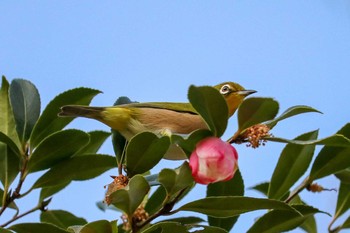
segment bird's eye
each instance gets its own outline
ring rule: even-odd
[[[226,94],[229,93],[230,89],[230,86],[226,84],[227,85],[223,85],[220,90],[221,95],[222,94]]]

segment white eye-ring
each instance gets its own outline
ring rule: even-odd
[[[221,95],[222,94],[226,94],[230,92],[230,86],[227,84],[226,84],[222,86],[220,90]]]

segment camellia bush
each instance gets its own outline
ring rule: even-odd
[[[309,106],[293,106],[278,115],[279,103],[271,98],[248,98],[240,106],[236,113],[238,119],[237,130],[228,141],[220,139],[227,127],[228,113],[226,102],[216,89],[205,86],[201,87],[191,86],[188,92],[188,100],[208,125],[208,130],[198,130],[185,137],[180,135],[156,135],[150,132],[143,132],[136,135],[128,142],[116,131],[109,132],[99,131],[86,132],[82,130],[66,128],[73,118],[62,118],[57,116],[62,106],[74,104],[87,105],[100,91],[87,88],[76,88],[58,95],[41,111],[39,93],[35,86],[27,80],[15,79],[10,83],[2,76],[0,95],[0,180],[2,185],[0,191],[0,233],[14,232],[87,233],[95,232],[112,233],[122,232],[169,233],[195,232],[216,233],[229,232],[242,214],[258,210],[266,210],[265,214],[258,218],[247,232],[281,232],[291,230],[299,227],[307,232],[317,232],[314,215],[318,213],[331,215],[332,219],[329,225],[328,232],[338,232],[350,227],[350,217],[345,215],[350,206],[350,129],[349,123],[329,137],[318,139],[318,131],[307,132],[293,139],[286,139],[271,135],[273,128],[283,120],[300,114],[319,111]],[[98,176],[114,168],[113,182],[106,187],[105,199],[97,204],[100,209],[112,209],[118,211],[115,221],[100,220],[88,223],[84,218],[78,217],[64,210],[53,210],[49,209],[51,198],[74,181],[84,181]],[[239,156],[233,145],[245,144],[253,148],[257,148],[268,141],[285,144],[269,182],[262,180],[253,188],[267,196],[262,198],[244,196],[244,179],[239,170]],[[340,181],[337,204],[333,213],[309,205],[300,198],[299,193],[306,191],[320,192],[326,189],[315,183],[318,179],[335,175]],[[157,174],[152,174],[152,168],[161,161],[169,146],[175,144],[186,153],[188,158],[177,168],[164,168]],[[32,209],[23,211],[17,204],[17,200],[31,195],[33,190],[40,190],[39,200]],[[198,200],[187,200],[186,195],[190,193],[198,182],[207,187],[206,197]],[[40,210],[40,222],[15,224],[17,219]],[[99,147],[111,136],[115,155],[98,154]],[[124,97],[117,100],[116,105],[130,103],[129,99]],[[206,219],[190,216],[189,212],[204,214]],[[15,213],[7,220],[2,216],[6,211]],[[37,172],[41,176],[33,181],[29,175]],[[28,190],[23,189],[23,183],[32,184]],[[183,212],[182,217],[171,217],[178,212]],[[316,144],[322,146],[319,152],[315,153]],[[344,222],[337,221],[341,216]]]

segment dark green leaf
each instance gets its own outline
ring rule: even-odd
[[[172,143],[179,145],[183,150],[186,154],[188,158],[189,158],[191,154],[194,150],[198,142],[207,137],[209,137],[213,135],[211,131],[207,130],[199,129],[201,130],[197,130],[191,133],[187,139],[185,139],[182,137],[178,135],[172,135]]]
[[[191,228],[193,228],[191,232],[202,233],[227,233],[229,232],[221,228],[212,226],[198,225],[196,225]],[[199,228],[198,230],[195,228]]]
[[[237,170],[234,176],[231,180],[223,182],[219,182],[213,183],[208,185],[207,190],[207,197],[216,196],[243,196],[244,192],[244,186],[243,179],[239,170]],[[238,216],[227,218],[217,218],[209,216],[208,217],[208,221],[210,226],[214,226],[222,228],[228,231],[230,231],[237,220]]]
[[[309,178],[310,182],[314,180],[319,179],[337,172],[341,171],[350,167],[350,147],[344,147],[324,146],[316,158],[312,166]],[[339,131],[336,133],[343,135],[348,138],[350,138],[350,123],[348,123]]]
[[[33,187],[36,188],[54,186],[64,184],[70,181],[75,180],[85,180],[93,178],[101,174],[110,169],[115,167],[115,158],[111,156],[103,155],[87,155],[83,156],[73,157],[62,162],[53,167],[36,181]]]
[[[37,88],[29,81],[21,79],[15,79],[11,82],[10,89],[10,101],[12,106],[13,112],[15,119],[17,132],[22,143],[25,143],[29,138],[33,128],[39,117],[40,113],[40,97]]]
[[[124,150],[126,147],[127,142],[125,138],[117,131],[112,129],[111,131],[112,133],[112,142],[115,155],[116,155],[118,165],[119,164],[121,164],[125,161],[121,161],[126,158],[123,157]]]
[[[173,218],[164,220],[163,222],[175,222],[179,223],[183,225],[191,225],[198,224],[202,222],[204,222],[204,220],[198,217],[180,217],[178,218]]]
[[[343,170],[339,172],[335,173],[335,175],[340,181],[341,179],[341,182],[350,184],[350,168]]]
[[[23,223],[21,224],[14,225],[8,228],[18,233],[36,233],[40,232],[59,233],[65,233],[69,232],[51,224],[45,223]]]
[[[78,151],[89,143],[89,135],[83,131],[70,129],[57,132],[49,136],[42,141],[34,152],[30,158],[28,165],[28,172],[34,172],[47,169],[67,159],[72,156]]]
[[[302,105],[297,105],[299,106],[294,106],[289,108],[279,116],[265,124],[271,129],[280,121],[293,116],[304,113],[313,112],[322,113],[319,111],[311,107]]]
[[[161,223],[157,223],[142,231],[142,233],[181,233],[188,233],[187,228],[179,223],[173,222],[159,222]]]
[[[340,147],[350,147],[350,140],[346,137],[345,137],[342,135],[336,134],[322,139],[316,140],[291,140],[282,138],[274,137],[265,137],[264,139],[268,140],[266,141],[271,141],[285,143],[300,145],[322,145]]]
[[[192,186],[194,181],[193,180],[192,174],[191,170],[187,161],[185,162],[184,162],[182,166],[174,170],[172,169],[164,169],[159,173],[158,180],[166,190],[167,191],[167,195],[170,196],[176,195],[180,191]]]
[[[265,122],[274,118],[278,112],[279,108],[279,103],[271,98],[249,98],[245,100],[240,106],[238,110],[238,118],[239,130],[242,131],[254,125]]]
[[[96,154],[102,145],[105,141],[110,135],[110,133],[103,131],[92,131],[87,133],[90,135],[90,140],[88,144],[78,152],[75,154],[78,156],[88,154]]]
[[[70,184],[70,181],[69,181],[65,183],[64,183],[54,186],[46,187],[41,189],[40,194],[39,202],[41,202],[47,198],[51,197],[52,196],[60,191],[66,187]]]
[[[16,146],[18,151],[22,148],[16,129],[16,124],[13,113],[12,108],[10,104],[9,97],[9,84],[5,77],[3,75],[2,77],[2,83],[0,91],[0,120],[1,124],[0,125],[0,132],[12,140],[5,139],[8,140],[6,141],[13,142]],[[8,143],[5,141],[6,144],[10,144]]]
[[[343,229],[350,228],[350,217],[348,217],[345,221],[342,226]]]
[[[217,217],[231,217],[239,215],[247,212],[264,209],[292,210],[294,209],[283,202],[275,200],[264,199],[248,197],[240,197],[225,196],[221,197],[209,197],[197,200],[186,204],[179,208],[179,210],[184,211],[191,211],[205,214],[210,216]]]
[[[207,124],[209,128],[213,133],[216,137],[221,137],[225,131],[227,126],[228,116],[228,109],[226,101],[223,97],[217,90],[212,87],[207,86],[197,87],[192,85],[189,89],[188,94],[188,98],[190,102],[196,111],[200,114]]]
[[[65,117],[66,118],[57,117],[58,112],[60,111],[60,107],[70,104],[83,105],[88,105],[91,101],[93,97],[100,93],[100,91],[92,89],[86,88],[76,88],[62,93],[54,98],[47,106],[44,110],[39,119],[33,130],[30,141],[31,141],[31,145],[34,149],[44,138],[57,131],[61,130],[73,120],[73,118]]]
[[[305,232],[310,233],[317,233],[317,227],[315,218],[312,214],[310,217],[309,215],[306,219],[299,227],[305,231]]]
[[[10,186],[19,173],[20,169],[20,160],[18,156],[13,152],[9,146],[1,142],[0,143],[0,181],[2,182],[3,186],[7,193],[7,191]]]
[[[128,144],[126,151],[126,166],[129,178],[136,174],[141,174],[148,171],[154,167],[161,160],[168,149],[170,144],[170,139],[166,136],[159,138],[154,134],[150,132],[143,132],[138,134],[131,139]]]
[[[63,229],[67,229],[69,226],[76,225],[83,225],[87,223],[85,219],[77,217],[74,215],[66,211],[60,210],[51,210],[42,212],[41,211],[40,220],[43,223],[49,223],[54,225]]]
[[[21,151],[20,153],[19,149],[15,143],[12,139],[2,132],[0,132],[0,143],[3,142],[3,143],[8,145],[9,147],[15,154],[18,158],[21,158]]]
[[[87,224],[85,225],[81,228],[79,233],[114,233],[112,224],[115,224],[105,220],[98,220],[100,221],[95,221]]]
[[[337,203],[335,217],[338,217],[345,213],[346,211],[350,209],[350,184],[343,183],[341,182],[339,190]]]
[[[276,167],[273,173],[270,184],[269,188],[268,197],[272,199],[281,199],[306,171],[310,164],[315,150],[315,145],[304,145],[287,144],[283,150],[281,154]],[[306,133],[296,138],[295,140],[300,140],[304,141],[316,139],[318,135],[318,131],[311,131],[313,132]]]
[[[148,193],[150,189],[150,187],[144,177],[140,175],[135,175],[134,177],[130,179],[127,189],[120,189],[116,191],[109,195],[109,199],[111,203],[112,204],[124,212],[129,215],[133,214],[142,202],[144,198]]]
[[[266,196],[267,196],[270,183],[268,182],[263,182],[265,183],[261,183],[255,186],[250,188],[251,189],[258,191]]]
[[[13,233],[13,231],[8,230],[1,227],[0,228],[0,233]]]
[[[145,210],[151,215],[155,213],[159,210],[160,210],[163,205],[162,204],[165,199],[167,194],[165,189],[164,187],[160,185],[150,197],[147,201],[146,205],[145,206]]]
[[[321,211],[309,206],[297,205],[299,206],[292,206],[298,211],[282,210],[273,210],[269,212],[257,220],[254,224],[249,230],[248,233],[271,233],[288,231],[293,229],[301,225],[309,216]]]

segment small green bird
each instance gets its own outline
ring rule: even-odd
[[[199,114],[195,110],[190,103],[150,102],[152,103],[134,103],[108,107],[96,107],[73,105],[62,106],[60,113],[57,115],[64,117],[83,117],[95,119],[107,125],[118,132],[126,138],[126,140],[130,140],[135,135],[141,132],[148,131],[155,133],[159,135],[168,132],[176,134],[189,134],[194,131],[200,129],[208,129],[207,125]],[[247,95],[257,92],[253,90],[246,90],[239,84],[232,82],[226,82],[214,86],[223,96],[227,103],[228,107],[229,117],[232,116]],[[180,147],[173,145],[169,149],[164,158],[169,159],[185,159],[186,157]]]

